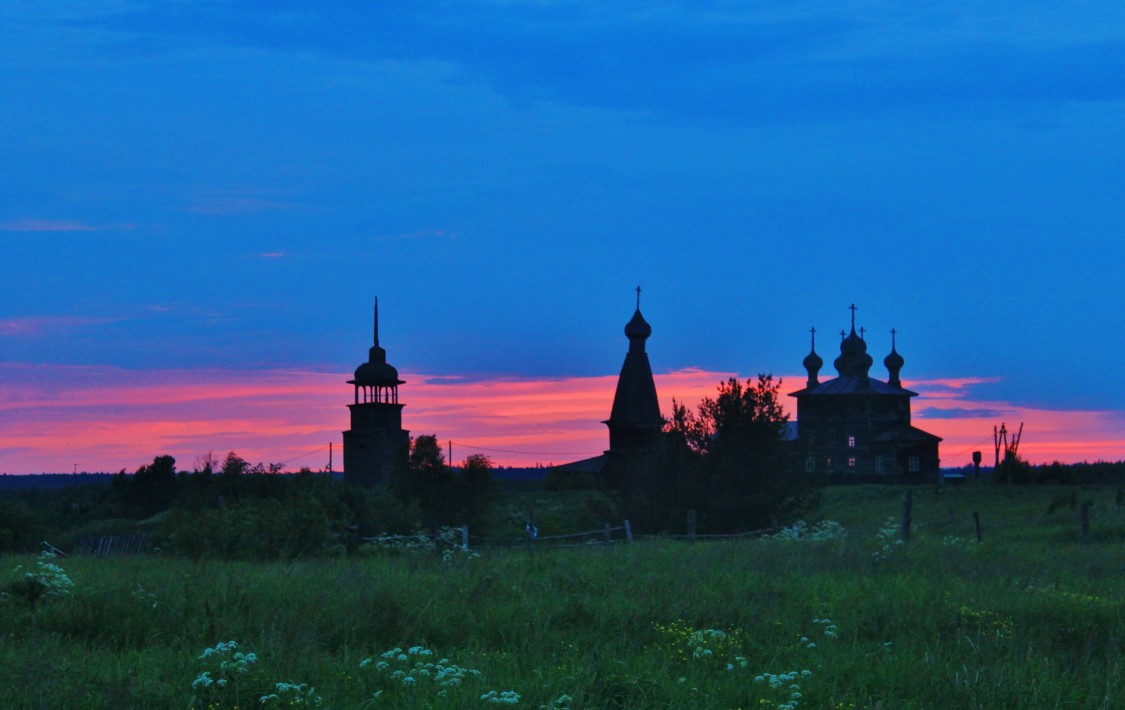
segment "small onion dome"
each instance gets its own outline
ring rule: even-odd
[[[811,372],[819,371],[823,366],[823,359],[813,350],[804,358],[803,363],[804,368]]]
[[[646,322],[638,308],[635,312],[632,318],[627,324],[624,330],[625,335],[631,340],[638,339],[647,339],[652,334],[652,327]]]
[[[901,382],[899,373],[904,364],[904,359],[897,351],[895,341],[896,332],[893,328],[891,331],[892,337],[892,351],[884,360],[884,364],[888,370],[889,376],[889,384],[893,386],[901,387]]]
[[[884,360],[885,367],[890,371],[894,372],[900,370],[904,365],[904,359],[893,347],[891,352]]]

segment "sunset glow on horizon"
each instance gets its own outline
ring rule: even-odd
[[[387,362],[403,371],[404,428],[452,443],[454,460],[479,451],[508,466],[559,463],[603,452],[626,324],[638,306],[653,331],[646,345],[666,415],[673,396],[692,406],[730,374],[787,373],[783,394],[799,388],[812,339],[827,365],[850,325],[867,344],[875,369],[895,347],[919,427],[941,437],[941,463],[962,466],[977,449],[989,460],[994,426],[1025,427],[1019,452],[1034,462],[1125,459],[1125,371],[1119,364],[1125,330],[1124,241],[1125,87],[1125,3],[965,3],[761,2],[664,3],[642,10],[628,3],[355,3],[97,3],[59,0],[0,4],[0,265],[0,471],[132,470],[167,452],[185,469],[209,452],[321,469],[349,423],[347,374],[367,358],[375,299]]]
[[[219,370],[133,371],[104,367],[2,365],[4,379],[22,383],[8,390],[0,404],[0,472],[19,473],[134,470],[159,455],[174,455],[181,470],[189,470],[208,452],[220,457],[230,450],[253,462],[285,462],[287,471],[304,466],[320,471],[328,464],[328,442],[335,444],[334,468],[342,466],[341,431],[347,428],[351,393],[346,374],[285,370],[238,372]],[[617,376],[550,378],[502,377],[472,378],[403,373],[404,426],[414,435],[435,434],[444,448],[452,441],[455,464],[471,453],[484,453],[498,466],[527,466],[559,464],[600,454],[609,444],[604,419],[608,417]],[[971,399],[972,386],[986,381],[978,377],[906,382],[921,395],[914,400],[915,425],[944,438],[940,450],[944,467],[968,465],[973,450],[982,450],[986,465],[991,459],[992,427],[1004,421],[1013,432],[1021,421],[1025,423],[1020,453],[1033,463],[1122,460],[1125,454],[1120,417],[1115,412],[1046,410]],[[663,413],[670,415],[673,397],[693,408],[703,397],[713,396],[719,383],[736,374],[691,368],[655,375]],[[804,378],[784,376],[781,394],[798,389]],[[781,397],[793,419],[793,398]]]

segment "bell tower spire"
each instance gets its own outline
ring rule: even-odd
[[[395,368],[387,362],[387,356],[379,341],[378,298],[374,303],[372,340],[368,360],[357,367],[353,378],[347,382],[354,386],[354,402],[348,406],[351,413],[351,428],[343,433],[344,445],[344,472],[346,481],[360,485],[370,486],[388,482],[397,465],[405,465],[409,444],[409,433],[402,428],[401,416],[404,405],[399,402],[399,385],[404,384]]]

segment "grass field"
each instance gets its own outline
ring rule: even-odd
[[[480,556],[409,552],[283,563],[195,562],[157,557],[57,559],[74,588],[29,603],[20,592],[20,579],[38,567],[34,557],[0,557],[0,580],[8,591],[0,603],[0,706],[25,708],[151,708],[291,706],[421,708],[473,708],[507,704],[527,708],[1125,708],[1122,669],[1125,634],[1125,509],[1117,505],[1116,489],[1040,487],[1010,489],[970,486],[914,489],[913,539],[900,545],[886,523],[902,514],[902,488],[865,486],[829,488],[814,520],[837,520],[847,533],[842,539],[747,540],[695,543],[642,538],[635,543],[564,550],[480,550]],[[1081,545],[1078,506],[1092,500],[1092,545]],[[977,544],[972,512],[979,511],[985,541]]]

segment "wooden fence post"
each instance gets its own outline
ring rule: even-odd
[[[1081,511],[1082,544],[1086,545],[1090,545],[1090,501],[1082,502]]]
[[[462,549],[465,553],[469,551],[469,530],[467,525],[462,525],[461,528]]]
[[[537,529],[534,524],[534,517],[533,510],[529,510],[527,514],[527,522],[525,528],[527,539],[527,550],[529,554],[531,553],[533,540],[537,537]]]
[[[910,538],[910,531],[912,519],[912,489],[907,488],[904,492],[903,497],[903,509],[901,527],[901,540],[906,543]]]
[[[611,542],[611,530],[609,522],[604,523],[604,543],[608,546]]]
[[[629,544],[633,544],[633,533],[632,533],[630,521],[627,518],[624,522],[624,528],[627,540]]]
[[[687,533],[689,541],[694,542],[696,535],[696,513],[695,509],[690,509],[687,513]]]
[[[979,512],[975,511],[974,510],[973,515],[975,525],[977,540],[978,542],[982,542],[982,533]]]

